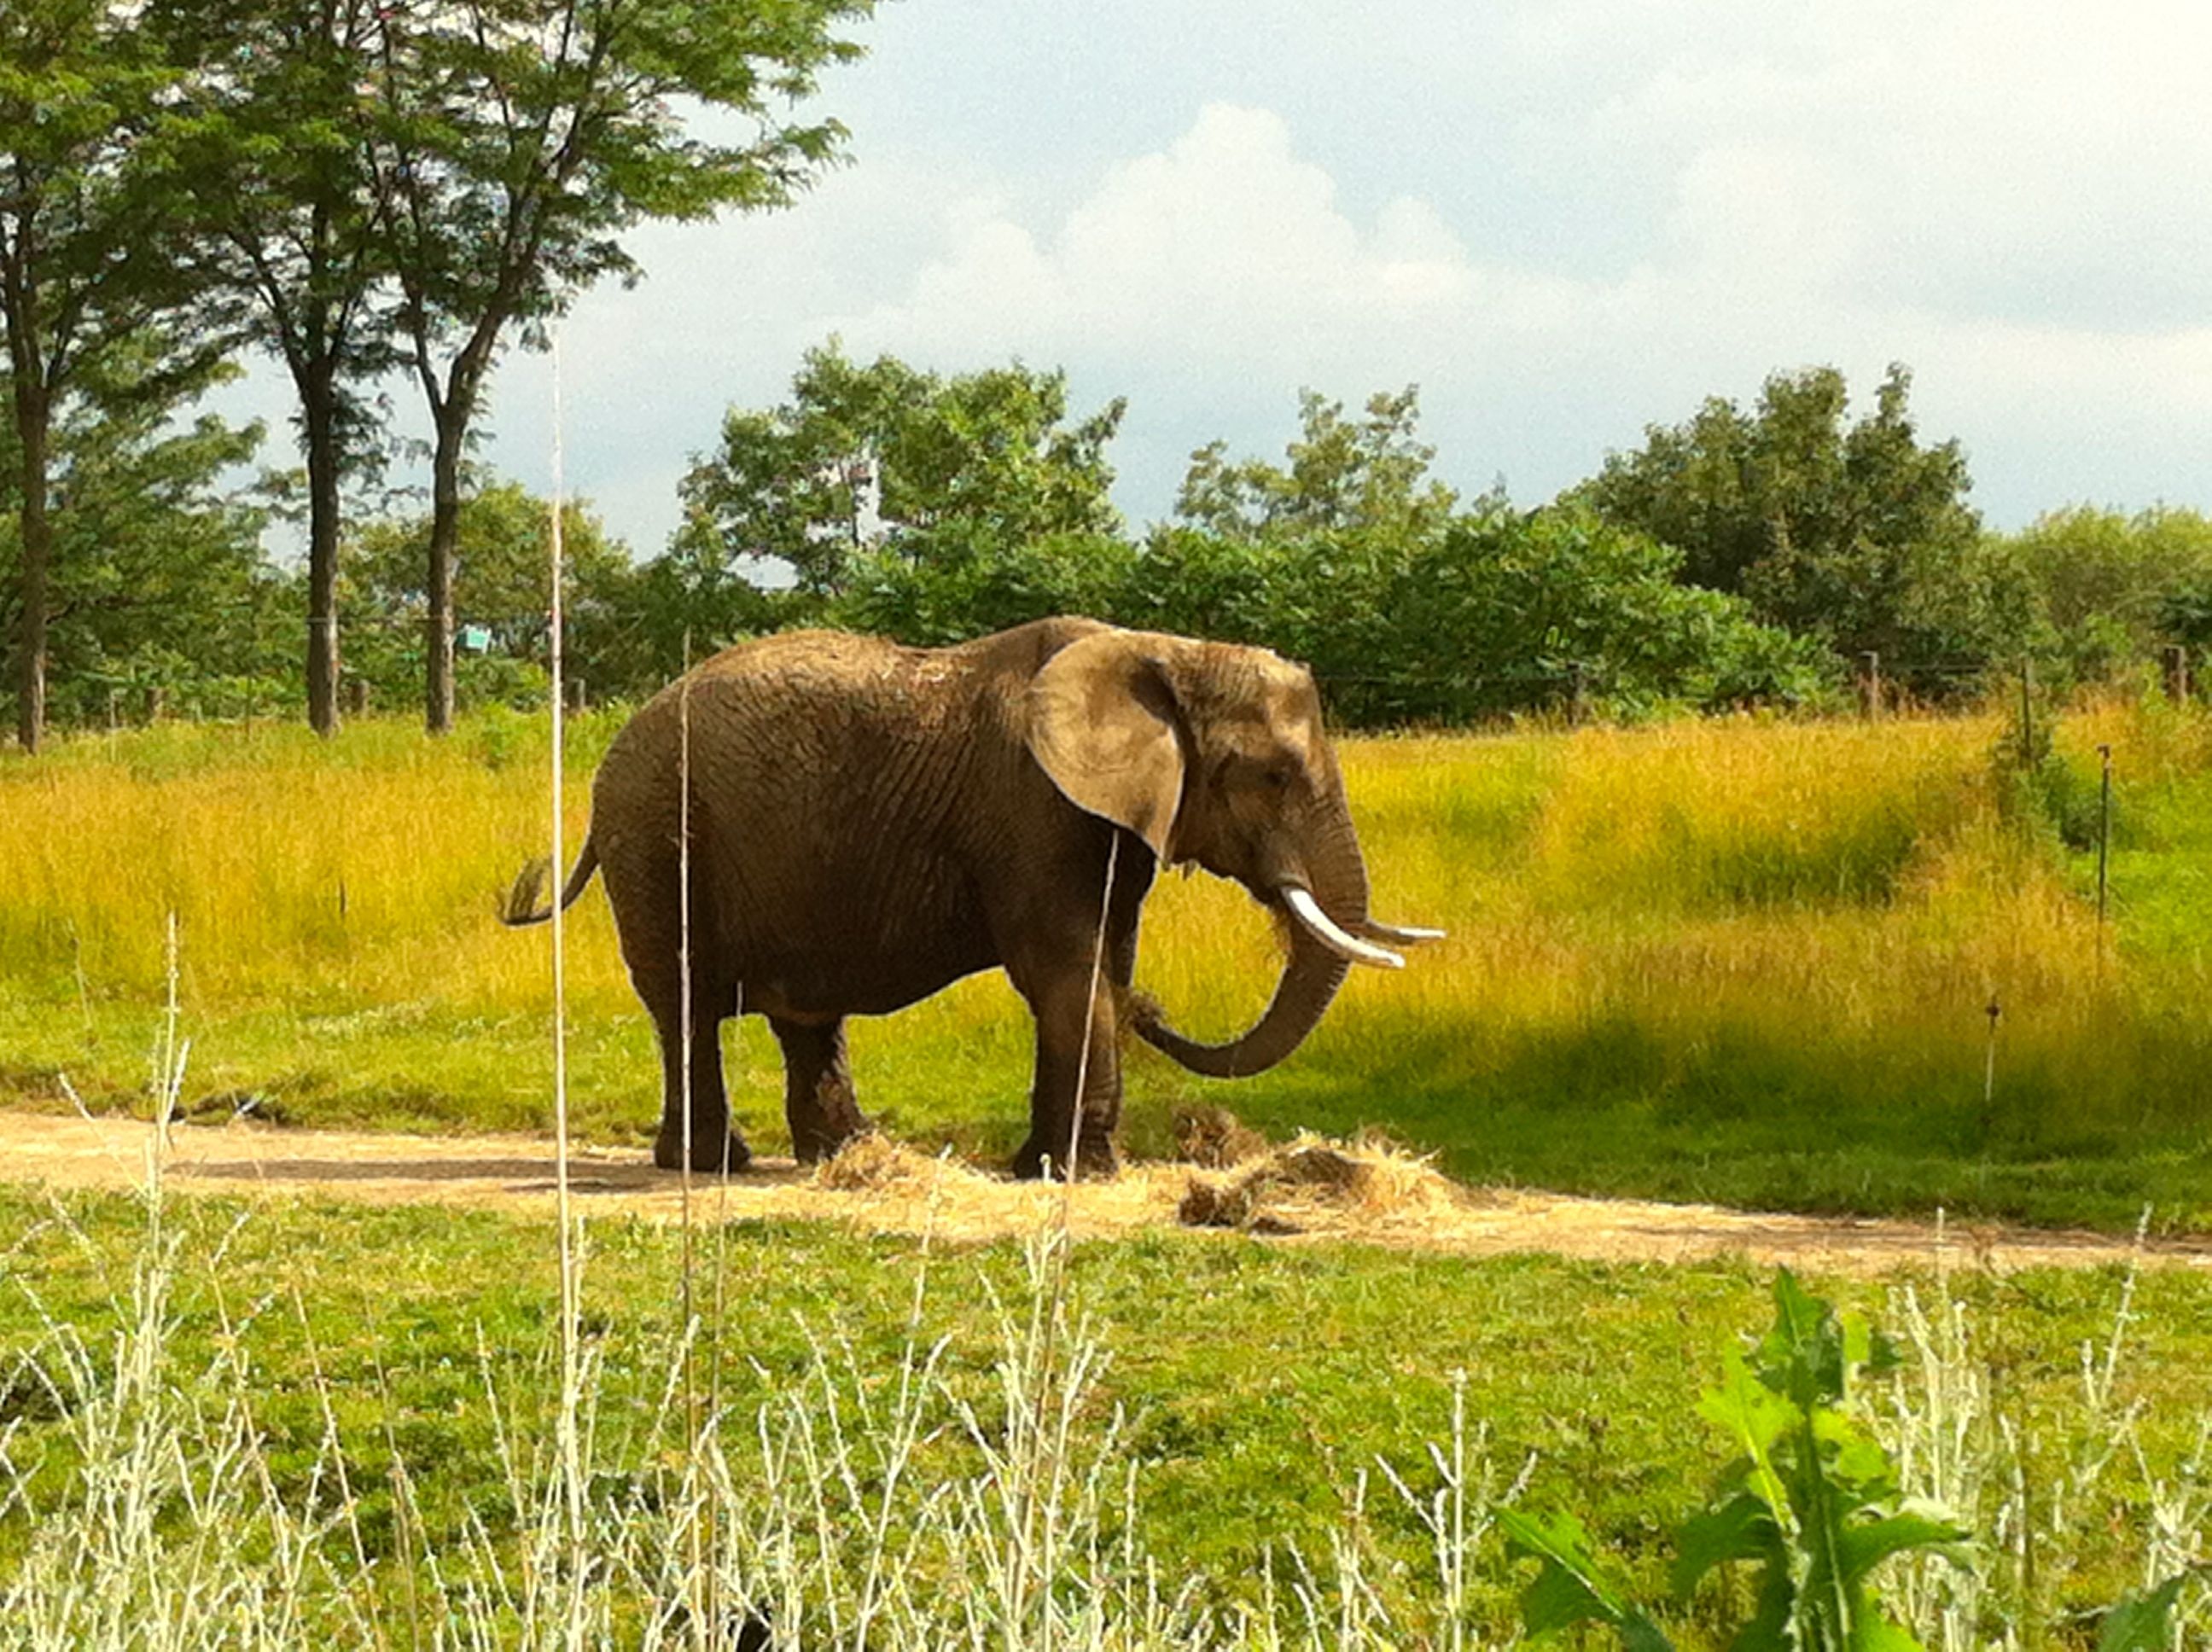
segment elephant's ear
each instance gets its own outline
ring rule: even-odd
[[[1117,823],[1139,835],[1164,862],[1182,790],[1184,768],[1176,702],[1152,635],[1123,630],[1103,630],[1086,636],[1055,653],[1033,678],[1027,695],[1028,743],[1042,767],[1064,795],[1083,810]]]

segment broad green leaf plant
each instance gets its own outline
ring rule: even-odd
[[[1711,1571],[1737,1563],[1757,1566],[1753,1611],[1729,1642],[1735,1652],[1918,1652],[1919,1643],[1886,1613],[1874,1584],[1875,1569],[1888,1557],[1914,1549],[1943,1552],[1962,1564],[1970,1533],[1942,1510],[1904,1497],[1887,1453],[1850,1411],[1856,1385],[1893,1370],[1898,1357],[1891,1343],[1858,1315],[1840,1315],[1783,1270],[1774,1284],[1775,1323],[1751,1352],[1729,1351],[1720,1385],[1703,1394],[1698,1412],[1727,1436],[1737,1454],[1720,1472],[1710,1503],[1680,1528],[1672,1582],[1678,1601],[1686,1601]],[[1540,1570],[1521,1599],[1524,1626],[1532,1635],[1590,1621],[1615,1627],[1631,1652],[1655,1652],[1672,1643],[1604,1568],[1572,1516],[1539,1517],[1508,1510],[1498,1517],[1516,1552],[1539,1560]]]

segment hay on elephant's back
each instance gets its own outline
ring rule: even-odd
[[[1255,1231],[1295,1232],[1337,1229],[1414,1229],[1443,1221],[1463,1207],[1466,1194],[1436,1169],[1428,1157],[1416,1156],[1379,1138],[1362,1137],[1344,1144],[1303,1132],[1297,1139],[1226,1173],[1191,1172],[1177,1214],[1185,1225],[1238,1228]]]

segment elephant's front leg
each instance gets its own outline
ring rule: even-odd
[[[1044,1175],[1048,1163],[1055,1175],[1066,1175],[1072,1147],[1079,1179],[1111,1176],[1119,1167],[1115,1138],[1122,1102],[1115,992],[1110,980],[1100,979],[1094,995],[1088,968],[1054,977],[1027,993],[1036,1020],[1036,1056],[1031,1101],[1032,1125],[1030,1135],[1013,1161],[1014,1175],[1028,1179]]]
[[[795,1158],[803,1164],[831,1157],[846,1141],[868,1129],[868,1121],[859,1108],[848,1066],[842,1018],[812,1025],[771,1016],[770,1023],[781,1048],[787,1075],[786,1108]]]
[[[661,1169],[684,1168],[688,1130],[690,1169],[704,1172],[741,1171],[750,1163],[750,1151],[731,1123],[723,1070],[720,1029],[721,1015],[694,1007],[687,1068],[682,1023],[672,1011],[656,1016],[664,1060],[664,1114],[654,1145],[654,1162]]]

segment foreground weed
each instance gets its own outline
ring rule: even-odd
[[[1711,1571],[1740,1562],[1756,1567],[1753,1611],[1729,1643],[1742,1652],[1918,1652],[1921,1644],[1892,1619],[1872,1586],[1875,1569],[1896,1554],[1955,1547],[1972,1534],[1943,1510],[1905,1497],[1890,1455],[1850,1410],[1854,1388],[1866,1377],[1884,1376],[1898,1365],[1896,1348],[1858,1315],[1839,1315],[1781,1270],[1773,1286],[1776,1321],[1751,1357],[1729,1350],[1721,1385],[1705,1394],[1698,1409],[1740,1452],[1721,1473],[1711,1503],[1679,1529],[1674,1582],[1677,1599],[1686,1600]],[[1540,1572],[1523,1596],[1524,1624],[1533,1634],[1589,1620],[1614,1627],[1632,1652],[1656,1652],[1672,1644],[1656,1623],[1608,1574],[1579,1525],[1568,1516],[1538,1517],[1506,1509],[1499,1518],[1517,1551],[1539,1561]]]
[[[333,1493],[326,1473],[343,1461],[328,1454],[316,1462],[303,1493],[283,1497],[249,1404],[257,1382],[237,1322],[225,1305],[220,1351],[204,1370],[179,1373],[170,1355],[182,1241],[167,1227],[161,1139],[149,1145],[143,1189],[144,1234],[106,1352],[31,1301],[47,1332],[15,1379],[43,1398],[0,1428],[0,1519],[19,1511],[31,1519],[31,1538],[19,1568],[0,1588],[0,1643],[38,1651],[137,1647],[157,1652],[293,1647],[318,1638],[317,1620],[364,1623],[355,1589],[326,1572],[326,1545],[351,1512],[350,1496]],[[169,1117],[183,1087],[190,1047],[178,1036],[176,927],[167,927],[167,1002],[148,1090],[156,1119]],[[74,1464],[58,1505],[35,1484],[57,1453]],[[51,1434],[28,1426],[26,1411],[55,1424]],[[220,1277],[222,1246],[210,1265]]]
[[[179,1369],[174,1288],[185,1260],[153,1182],[134,1289],[105,1363],[58,1323],[29,1363],[48,1401],[0,1434],[0,1514],[30,1522],[30,1548],[0,1584],[0,1647],[172,1651],[313,1645],[497,1648],[782,1649],[1260,1649],[1284,1652],[1425,1644],[1472,1652],[1483,1646],[1467,1604],[1498,1485],[1483,1433],[1455,1406],[1452,1442],[1431,1454],[1445,1482],[1431,1497],[1391,1475],[1431,1527],[1437,1576],[1411,1588],[1376,1585],[1376,1551],[1355,1506],[1318,1566],[1285,1551],[1254,1594],[1148,1553],[1139,1541],[1138,1476],[1122,1413],[1101,1396],[1110,1358],[1060,1277],[1060,1230],[1033,1239],[1020,1288],[997,1303],[992,1345],[970,1353],[926,1330],[920,1284],[906,1341],[890,1361],[866,1357],[833,1323],[810,1331],[805,1360],[750,1412],[715,1412],[696,1434],[687,1427],[683,1345],[670,1350],[657,1405],[610,1406],[617,1382],[595,1341],[582,1351],[574,1386],[560,1382],[556,1346],[520,1361],[479,1344],[477,1406],[493,1437],[501,1496],[469,1510],[455,1539],[432,1547],[415,1488],[437,1465],[391,1458],[389,1542],[377,1553],[364,1540],[363,1487],[313,1346],[308,1351],[325,1426],[307,1461],[276,1469],[253,1400],[263,1378],[245,1351],[258,1318],[226,1319],[225,1353],[203,1371]],[[393,1444],[388,1417],[368,1429]]]
[[[2116,1475],[2130,1470],[2143,1500],[2137,1585],[2102,1615],[2098,1647],[2170,1652],[2212,1625],[2212,1602],[2196,1582],[2207,1570],[2207,1533],[2212,1533],[2212,1418],[2201,1423],[2195,1446],[2166,1474],[2154,1472],[2143,1441],[2143,1407],[2122,1397],[2120,1373],[2135,1316],[2138,1272],[2123,1277],[2108,1333],[2075,1350],[2075,1400],[2056,1417],[2033,1421],[2003,1403],[2001,1383],[1980,1346],[1972,1313],[1942,1274],[1929,1302],[1909,1283],[1891,1294],[1912,1381],[1893,1386],[1885,1427],[1906,1489],[1960,1512],[1982,1535],[1971,1566],[1906,1564],[1896,1574],[1896,1594],[1905,1615],[1936,1652],[2017,1652],[2082,1626],[2083,1614],[2066,1604],[2082,1596],[2078,1557],[2113,1515]]]

